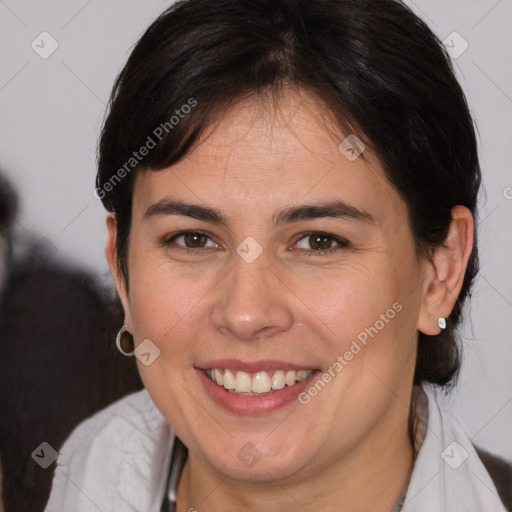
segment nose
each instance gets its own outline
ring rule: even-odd
[[[220,288],[219,294],[212,312],[212,321],[215,327],[226,335],[248,341],[271,336],[289,329],[293,323],[293,316],[291,308],[293,295],[283,282],[276,268],[271,268],[264,251],[255,261],[248,263],[236,254],[234,258],[234,264],[231,270],[219,284]]]

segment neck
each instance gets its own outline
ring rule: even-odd
[[[270,480],[266,482],[240,482],[222,474],[189,453],[178,487],[177,512],[208,510],[212,512],[258,511],[279,512],[286,506],[293,510],[312,510],[321,508],[323,512],[391,512],[408,480],[413,460],[413,449],[409,438],[407,417],[402,414],[401,428],[397,429],[395,420],[387,425],[379,425],[356,447],[333,462],[308,473],[300,472],[284,481]]]

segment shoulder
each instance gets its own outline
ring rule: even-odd
[[[59,453],[53,486],[47,511],[59,510],[72,505],[78,510],[89,510],[84,495],[88,501],[108,508],[117,507],[122,501],[125,506],[129,502],[137,509],[152,510],[151,500],[162,493],[174,435],[169,425],[153,403],[145,389],[127,396],[95,414],[78,425],[67,439]],[[82,508],[75,506],[84,501]]]
[[[152,401],[145,389],[128,395],[96,413],[79,424],[72,432],[64,444],[60,452],[63,459],[79,452],[86,452],[86,446],[90,449],[92,445],[105,441],[111,446],[122,444],[124,440],[133,436],[138,436],[142,433],[147,434],[155,434],[158,430],[167,426],[165,420]]]
[[[120,399],[96,413],[79,424],[72,432],[68,441],[78,436],[82,436],[92,431],[108,432],[114,428],[121,428],[128,431],[146,425],[160,422],[163,418],[151,399],[145,388],[142,390],[132,393]]]
[[[503,502],[508,511],[512,511],[512,464],[502,458],[491,453],[476,445],[474,445],[477,453],[490,475]]]
[[[428,409],[425,419],[428,425],[426,435],[415,464],[415,471],[418,477],[416,484],[421,487],[434,470],[436,475],[430,498],[434,497],[437,501],[438,509],[444,502],[446,510],[494,510],[502,512],[511,510],[510,493],[512,481],[512,468],[508,462],[485,451],[474,444],[467,432],[467,427],[453,411],[454,397],[438,386],[423,382],[421,386],[428,399]]]

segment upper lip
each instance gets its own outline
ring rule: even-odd
[[[247,373],[255,373],[260,371],[293,370],[297,371],[302,370],[312,370],[316,369],[310,366],[292,363],[284,361],[271,360],[249,361],[244,361],[236,359],[216,359],[196,365],[196,367],[203,370],[210,369],[226,369],[246,372]]]

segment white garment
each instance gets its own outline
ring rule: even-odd
[[[59,454],[51,494],[45,512],[159,512],[164,494],[174,436],[173,432],[146,392],[142,390],[123,398],[81,423],[71,434],[64,444]]]
[[[51,494],[45,512],[105,512],[116,511],[159,512],[164,495],[175,434],[153,403],[146,391],[142,390],[126,397],[81,423],[66,441],[59,455]],[[492,481],[466,434],[448,411],[441,406],[437,388],[424,382],[422,386],[428,398],[428,431],[418,454],[404,502],[402,512],[506,512]],[[466,452],[468,457],[455,469],[465,456]]]
[[[479,457],[469,438],[453,415],[443,406],[439,388],[423,381],[422,387],[428,397],[428,430],[417,457],[403,506],[402,512],[506,512],[491,478]]]

